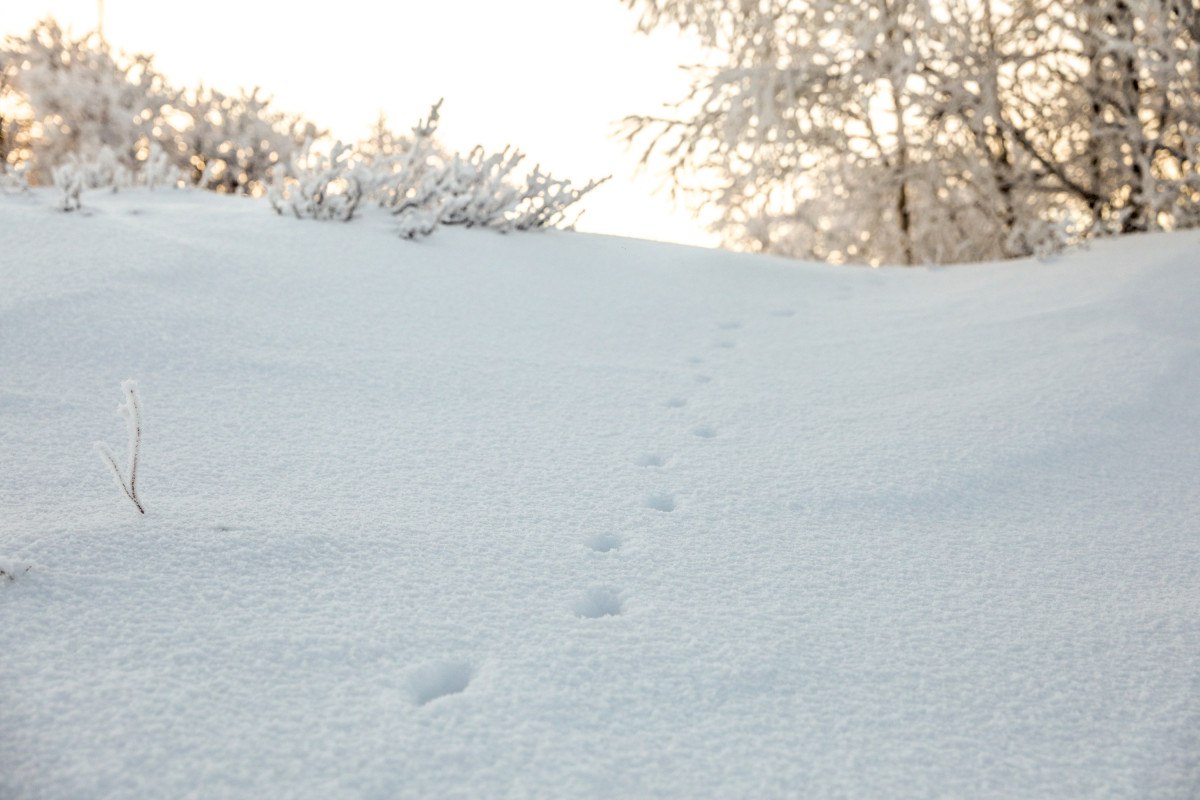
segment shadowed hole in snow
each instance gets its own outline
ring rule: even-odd
[[[707,426],[700,426],[692,430],[693,435],[702,438],[709,439],[717,436],[717,432],[714,428]]]
[[[672,397],[666,401],[664,405],[669,408],[679,408],[684,407],[687,403],[687,399],[680,397]]]
[[[617,592],[606,588],[594,588],[589,590],[576,600],[573,607],[574,612],[577,616],[585,618],[596,618],[619,615],[622,610],[622,602]]]
[[[676,506],[674,496],[670,494],[661,493],[659,494],[652,494],[647,497],[645,501],[645,507],[659,511],[668,512],[675,510]]]
[[[602,553],[607,553],[620,547],[620,539],[616,536],[610,533],[601,533],[590,536],[586,541],[586,544],[591,550]]]
[[[640,466],[647,467],[660,467],[664,465],[666,460],[662,455],[655,453],[647,453],[640,456],[636,459],[636,463]]]
[[[447,695],[459,693],[466,689],[473,676],[474,670],[469,663],[461,661],[435,661],[418,666],[411,671],[408,678],[408,687],[413,700],[417,705],[422,706]]]

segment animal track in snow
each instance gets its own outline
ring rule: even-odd
[[[609,533],[599,533],[591,536],[586,540],[587,546],[592,550],[599,553],[606,553],[620,548],[621,542],[619,538],[613,534]]]
[[[717,437],[717,432],[714,428],[707,426],[699,426],[692,430],[693,435],[702,438],[709,439]]]
[[[414,703],[421,706],[448,695],[460,693],[466,689],[474,675],[474,670],[469,663],[462,661],[433,661],[419,666],[411,671],[408,677],[408,688]]]
[[[664,405],[669,408],[681,408],[687,405],[687,399],[680,397],[672,397],[665,402]]]
[[[651,509],[663,512],[671,512],[675,510],[676,506],[675,500],[673,495],[668,493],[655,493],[647,496],[644,502],[645,507]]]
[[[664,466],[666,462],[666,458],[659,454],[655,453],[645,453],[637,458],[636,462],[639,466],[648,467],[659,467]]]
[[[718,328],[721,330],[736,330],[741,328],[743,324],[739,321],[734,320],[723,322],[718,324]]]
[[[32,569],[32,565],[22,562],[0,559],[0,583],[15,581],[18,577],[26,574]]]
[[[612,589],[604,588],[593,588],[588,590],[576,600],[573,606],[574,613],[579,617],[593,619],[608,616],[615,616],[620,614],[622,610],[622,604],[619,594]]]

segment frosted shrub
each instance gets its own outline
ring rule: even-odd
[[[104,145],[93,157],[82,162],[85,184],[85,188],[106,188],[114,192],[134,184],[132,170],[121,163],[112,148]]]
[[[104,188],[116,192],[135,183],[134,173],[122,164],[112,149],[105,146],[91,158],[82,158],[76,154],[71,154],[51,171],[54,183],[61,193],[60,206],[65,212],[81,208],[81,192],[86,189]]]
[[[396,230],[401,239],[412,240],[431,235],[438,226],[441,210],[440,205],[429,208],[412,207],[398,216]]]
[[[169,155],[156,143],[151,143],[147,157],[135,175],[135,182],[152,190],[161,187],[176,187],[182,178],[180,170],[173,164]]]
[[[580,188],[543,172],[539,165],[523,175],[521,168],[526,156],[512,147],[493,154],[478,146],[466,154],[447,155],[435,140],[441,102],[434,105],[427,120],[418,121],[407,141],[392,134],[380,123],[358,155],[339,142],[329,158],[313,157],[310,149],[285,170],[277,168],[270,195],[272,205],[279,214],[289,210],[298,217],[349,220],[363,198],[368,196],[396,217],[398,233],[407,240],[431,234],[439,224],[487,228],[503,232],[533,229],[563,224],[569,207],[603,181],[592,181]]]
[[[489,155],[482,147],[476,147],[465,158],[457,155],[445,166],[439,184],[442,198],[440,220],[442,224],[484,227],[505,232],[513,230],[528,230],[555,225],[562,221],[568,208],[601,182],[595,180],[582,187],[573,187],[569,181],[556,179],[537,166],[522,179],[516,172],[526,156],[512,147]]]
[[[190,182],[201,187],[225,193],[261,195],[274,167],[295,157],[302,157],[305,144],[320,137],[323,133],[300,115],[284,113],[271,108],[272,99],[258,88],[232,95],[202,86],[183,95],[179,103],[188,120],[176,134],[176,149],[181,151],[191,172]]]
[[[328,155],[321,155],[314,150],[312,142],[307,143],[301,153],[294,158],[288,166],[278,165],[273,168],[267,194],[269,202],[277,213],[282,214],[288,211],[298,218],[328,219],[346,221],[351,220],[366,194],[370,193],[376,180],[372,171],[353,157],[350,147],[339,141]]]
[[[395,136],[385,129],[375,131],[372,140],[381,139],[390,145],[371,157],[370,163],[378,176],[374,195],[379,204],[401,219],[410,215],[414,217],[428,216],[431,211],[435,226],[441,210],[437,202],[441,189],[443,166],[449,156],[437,145],[435,136],[442,100],[432,107],[428,120],[419,120],[408,139]]]
[[[18,193],[27,191],[29,187],[27,177],[23,167],[14,167],[0,162],[0,193],[9,194]]]
[[[84,187],[84,172],[75,162],[67,162],[56,166],[53,170],[53,178],[55,186],[61,194],[59,207],[64,211],[78,210],[81,206],[81,194]]]

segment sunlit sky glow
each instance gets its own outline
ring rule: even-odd
[[[199,4],[140,0],[105,0],[104,33],[116,49],[152,53],[160,71],[176,86],[203,83],[227,91],[259,85],[273,95],[280,110],[299,111],[344,140],[360,139],[381,110],[397,131],[405,130],[443,96],[441,138],[454,149],[514,144],[553,173],[579,182],[609,174],[614,178],[588,198],[580,230],[695,244],[713,244],[713,240],[686,211],[674,208],[665,193],[655,193],[660,176],[634,177],[636,157],[611,136],[614,122],[628,114],[657,112],[663,102],[683,96],[688,80],[678,65],[696,63],[704,57],[698,45],[669,30],[648,36],[635,32],[637,17],[617,0],[460,0],[456,2],[342,0],[308,9],[290,3],[211,0]],[[76,35],[95,28],[98,16],[97,0],[0,3],[0,34],[25,34],[40,19],[50,14]]]

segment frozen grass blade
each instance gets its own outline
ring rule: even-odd
[[[127,400],[117,407],[117,413],[125,419],[128,433],[128,445],[129,459],[125,474],[121,470],[113,453],[105,442],[96,442],[94,446],[103,461],[108,467],[118,486],[141,514],[145,514],[145,510],[137,494],[137,482],[141,434],[141,410],[136,381],[130,380],[122,381],[121,388]]]

